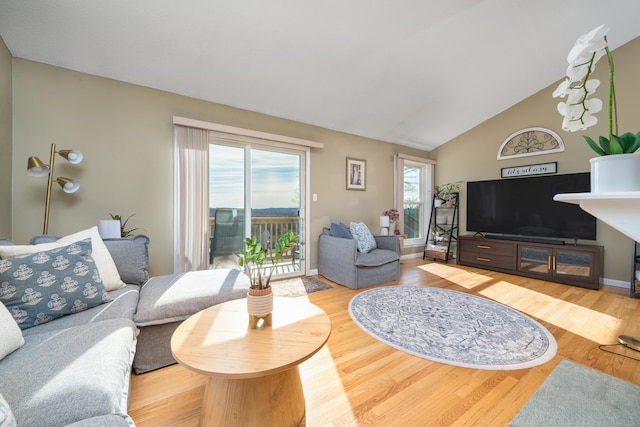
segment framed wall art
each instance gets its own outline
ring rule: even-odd
[[[357,159],[351,158],[346,158],[346,190],[357,190],[366,191],[366,160]]]
[[[503,142],[498,151],[497,158],[499,160],[528,156],[547,154],[555,152],[560,152],[564,151],[564,143],[558,134],[549,129],[536,127],[523,129],[512,134]]]

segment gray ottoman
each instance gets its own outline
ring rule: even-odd
[[[134,373],[140,374],[176,363],[171,353],[170,344],[171,336],[181,322],[197,312],[214,305],[234,299],[245,298],[249,288],[249,279],[244,273],[234,269],[221,269],[219,270],[205,270],[154,277],[148,280],[141,289],[137,311],[134,320],[139,330],[137,348],[133,364]]]

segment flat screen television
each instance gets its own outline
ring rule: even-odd
[[[482,233],[497,233],[501,235],[559,239],[573,239],[596,240],[596,219],[576,205],[552,200],[555,194],[590,192],[590,173],[575,173],[495,180],[467,182],[467,231]]]

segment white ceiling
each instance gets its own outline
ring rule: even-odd
[[[434,149],[563,77],[567,54],[578,36],[603,23],[610,25],[609,43],[614,48],[640,35],[640,0],[136,0],[0,0],[0,35],[14,56],[332,129],[427,150]]]

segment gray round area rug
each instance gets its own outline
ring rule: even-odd
[[[377,288],[361,292],[349,302],[349,311],[352,319],[366,332],[375,338],[397,349],[429,360],[467,368],[494,370],[511,370],[527,368],[543,364],[553,358],[557,351],[557,342],[551,333],[536,321],[514,309],[485,298],[447,289],[420,287],[393,286]]]

